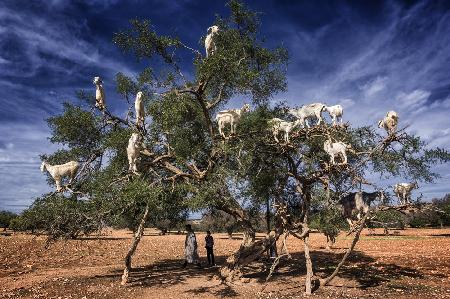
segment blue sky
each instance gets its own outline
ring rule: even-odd
[[[374,125],[387,110],[397,110],[400,116],[400,126],[409,125],[408,131],[420,135],[432,146],[450,147],[450,1],[257,1],[246,1],[250,7],[261,12],[263,33],[269,45],[282,44],[289,49],[288,92],[274,96],[274,100],[287,100],[292,106],[320,100],[328,104],[341,103],[344,107],[344,119],[356,125]],[[30,204],[35,197],[50,190],[43,175],[39,170],[39,154],[52,152],[58,148],[48,141],[49,131],[44,120],[50,116],[60,113],[63,101],[75,101],[75,91],[82,89],[93,89],[92,78],[97,75],[104,78],[108,104],[118,113],[125,113],[114,93],[113,78],[118,71],[132,75],[143,69],[144,65],[139,63],[132,57],[123,55],[111,42],[113,33],[126,27],[130,18],[150,18],[159,33],[177,35],[187,44],[202,50],[200,40],[214,20],[214,13],[227,14],[224,1],[182,1],[94,0],[88,1],[44,0],[40,1],[4,0],[0,2],[0,209],[20,211]],[[420,190],[426,198],[439,197],[450,192],[450,165],[446,164],[434,168],[443,176],[434,184],[422,185]],[[383,182],[384,186],[402,180],[387,178]]]

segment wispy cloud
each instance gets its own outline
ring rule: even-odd
[[[328,104],[341,104],[344,108],[344,119],[356,125],[374,125],[389,110],[396,110],[400,116],[400,128],[409,124],[408,131],[419,135],[432,145],[450,148],[450,74],[450,11],[445,2],[423,0],[409,6],[393,1],[380,1],[354,6],[341,2],[322,3],[282,1],[263,1],[249,0],[249,5],[262,13],[263,34],[269,45],[285,44],[290,53],[288,93],[276,95],[278,99],[285,99],[292,105],[299,105],[319,100]],[[92,76],[99,75],[105,78],[109,106],[118,110],[122,109],[114,95],[113,77],[118,70],[132,75],[147,62],[141,64],[127,56],[123,56],[110,42],[113,33],[126,26],[130,18],[151,18],[158,31],[166,34],[175,33],[187,43],[201,50],[200,38],[213,21],[215,12],[223,13],[225,1],[214,1],[207,4],[196,1],[132,1],[122,2],[114,0],[76,1],[61,0],[39,1],[7,1],[0,1],[0,164],[0,190],[8,189],[8,194],[0,194],[0,210],[13,198],[21,202],[28,202],[46,189],[45,178],[38,170],[38,154],[50,152],[57,148],[47,141],[49,132],[43,119],[60,111],[62,102],[73,100],[75,90],[92,88]],[[435,168],[445,176],[434,185],[421,186],[425,195],[436,196],[449,192],[449,164]],[[26,194],[22,192],[26,180],[26,190],[35,190]],[[241,100],[234,100],[229,105],[240,105]],[[385,184],[393,183],[388,179],[383,179]]]
[[[307,31],[281,24],[276,28],[283,32],[291,53],[293,53],[289,78],[289,91],[285,96],[294,106],[319,100],[331,104],[340,103],[344,108],[344,119],[355,125],[375,125],[388,110],[396,110],[400,116],[400,127],[409,126],[407,131],[419,135],[432,146],[450,148],[450,119],[447,115],[450,111],[450,76],[448,72],[450,65],[450,11],[431,1],[422,1],[406,9],[396,2],[387,2],[381,19],[376,23],[358,23],[358,14],[350,7],[337,20],[316,30]],[[436,184],[423,186],[421,190],[425,196],[437,196],[450,191],[448,184],[450,168],[447,164],[435,169],[444,176],[437,180]],[[381,185],[388,185],[400,180],[408,181],[408,177],[378,180]]]

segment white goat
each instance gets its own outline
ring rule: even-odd
[[[330,156],[332,164],[336,164],[335,160],[336,156],[341,155],[343,160],[342,164],[347,164],[347,158],[346,151],[352,148],[351,147],[351,146],[346,144],[342,142],[337,142],[333,143],[329,140],[326,140],[323,147],[325,152]]]
[[[205,43],[206,57],[207,57],[213,54],[216,50],[217,49],[215,43],[213,39],[216,34],[217,34],[219,30],[218,26],[214,26],[216,25],[209,27],[207,30],[207,35],[205,39]]]
[[[96,95],[95,99],[96,99],[95,107],[97,107],[101,110],[104,110],[105,108],[105,94],[103,86],[103,81],[99,78],[101,77],[94,77],[93,83],[96,87]]]
[[[318,121],[317,125],[319,125],[323,121],[321,113],[325,110],[326,106],[324,104],[320,103],[314,103],[312,104],[305,105],[297,109],[289,109],[288,112],[292,115],[299,119],[303,126],[304,128],[305,124],[309,129],[310,127],[308,119],[313,118],[317,119]]]
[[[300,123],[299,119],[293,122],[288,122],[278,118],[272,118],[272,119],[268,121],[268,123],[271,127],[273,135],[277,143],[278,142],[279,143],[278,137],[279,131],[284,132],[284,141],[289,144],[289,134],[294,128],[300,124]]]
[[[135,101],[136,119],[136,125],[138,126],[143,125],[144,121],[145,113],[143,99],[143,94],[140,90],[139,92],[137,92]]]
[[[138,172],[137,167],[137,159],[139,158],[141,146],[141,138],[139,134],[137,133],[132,133],[131,138],[130,136],[127,148],[127,154],[129,165],[129,171],[136,173]]]
[[[393,134],[397,131],[398,119],[398,114],[394,111],[388,111],[386,115],[383,119],[378,122],[378,127],[381,128],[385,129],[388,133],[389,134]]]
[[[70,161],[64,164],[60,165],[51,165],[45,161],[43,161],[41,165],[40,169],[43,173],[46,169],[47,170],[55,181],[56,185],[56,191],[58,192],[62,191],[61,181],[63,177],[69,177],[69,184],[71,184],[76,175],[77,172],[80,166],[78,162],[74,161]]]
[[[237,124],[239,121],[244,112],[245,113],[246,113],[250,111],[250,105],[248,104],[244,104],[243,108],[237,109],[233,109],[220,111],[217,115],[216,118],[219,128],[219,132],[222,137],[227,138],[226,137],[224,133],[225,124],[229,123],[231,126],[231,133],[229,134],[235,134]]]
[[[393,188],[395,194],[399,200],[400,204],[405,204],[410,203],[411,195],[413,189],[418,189],[418,185],[417,182],[413,182],[415,183],[399,183],[394,185]]]
[[[338,119],[341,124],[342,124],[343,109],[341,105],[336,105],[332,106],[328,106],[325,108],[330,115],[332,119],[332,123],[333,125],[337,125]]]

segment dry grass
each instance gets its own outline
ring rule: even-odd
[[[218,268],[192,268],[182,269],[184,235],[158,236],[154,230],[147,230],[133,261],[132,283],[125,287],[119,285],[123,259],[130,242],[131,233],[127,231],[111,231],[103,236],[94,236],[81,240],[60,241],[45,249],[45,236],[37,237],[24,234],[14,234],[10,236],[0,236],[0,298],[191,298],[220,298],[224,297],[247,298],[290,298],[303,297],[302,277],[305,273],[303,257],[303,244],[298,239],[289,239],[288,245],[293,258],[281,262],[277,272],[268,284],[263,283],[270,263],[264,260],[256,262],[244,269],[246,279],[231,285],[222,284],[214,278]],[[350,260],[333,283],[333,287],[324,288],[315,293],[311,298],[450,298],[450,229],[409,229],[390,236],[381,235],[381,230],[370,236],[365,232]],[[325,251],[325,237],[320,234],[312,234],[312,256],[315,263],[315,275],[322,276],[329,274],[351,240],[342,234],[331,252]],[[215,251],[217,264],[223,263],[227,256],[239,247],[240,241],[238,235],[232,241],[224,234],[214,234],[216,245]],[[205,265],[204,233],[197,233],[202,261]]]

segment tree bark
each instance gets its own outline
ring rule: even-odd
[[[305,292],[308,296],[312,294],[312,286],[313,270],[311,258],[309,248],[309,231],[304,238],[304,251],[306,264],[306,268],[307,272],[305,280]],[[306,228],[303,229],[307,229],[307,224],[306,223]]]
[[[228,281],[232,281],[236,279],[241,277],[242,273],[240,272],[240,268],[256,260],[268,250],[269,250],[280,236],[282,231],[278,231],[271,234],[265,238],[249,244],[242,244],[238,250],[234,253],[226,260],[226,264],[220,270],[220,275],[223,280]]]
[[[131,266],[132,258],[143,235],[144,231],[145,224],[148,217],[149,209],[149,204],[147,203],[145,210],[137,230],[133,238],[132,243],[125,258],[125,266],[124,271],[122,276],[121,285],[125,285],[128,281],[129,274],[131,270]]]
[[[323,279],[320,279],[320,286],[324,286],[331,282],[338,273],[340,269],[343,265],[350,254],[353,250],[357,242],[364,227],[364,225],[370,213],[367,213],[362,219],[360,226],[356,232],[351,244],[351,245],[347,250],[345,254],[340,262],[334,271],[331,275]]]

